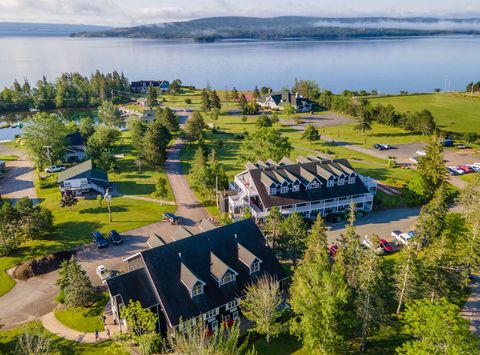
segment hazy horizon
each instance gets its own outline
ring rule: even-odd
[[[307,12],[309,16],[327,18],[384,17],[404,18],[413,17],[431,17],[445,19],[462,19],[480,17],[480,2],[474,3],[468,0],[438,0],[433,4],[428,0],[405,0],[401,1],[377,0],[365,0],[361,2],[354,0],[340,0],[333,3],[328,0],[304,0],[300,1],[282,0],[266,0],[260,3],[254,0],[244,0],[240,5],[237,1],[227,0],[202,0],[201,4],[193,0],[137,0],[134,7],[130,0],[105,0],[101,2],[94,0],[9,0],[0,2],[0,22],[18,22],[60,24],[77,24],[122,27],[180,21],[185,21],[208,17],[236,16],[257,17],[304,16]]]

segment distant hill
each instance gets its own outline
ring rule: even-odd
[[[358,18],[337,18],[297,17],[286,16],[270,18],[238,17],[219,17],[205,18],[182,22],[174,22],[88,32],[76,33],[72,36],[87,37],[119,37],[165,39],[195,39],[201,41],[213,41],[219,39],[252,39],[269,40],[292,39],[331,39],[402,36],[418,36],[452,34],[480,34],[480,19],[397,18],[380,17]]]
[[[85,25],[63,24],[28,23],[12,22],[0,22],[0,36],[68,36],[74,33],[82,32],[83,33],[87,33],[91,31],[101,31],[110,30],[112,27],[102,26]]]

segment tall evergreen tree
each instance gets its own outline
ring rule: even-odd
[[[147,90],[147,102],[146,100],[147,107],[152,108],[157,107],[158,105],[158,93],[157,89],[153,86],[149,86]]]
[[[82,269],[74,256],[71,257],[68,267],[68,280],[63,290],[65,295],[65,305],[70,308],[73,307],[85,307],[91,304],[95,297],[95,292],[90,280],[85,270]]]
[[[333,354],[342,353],[346,347],[346,340],[352,324],[351,314],[348,310],[348,303],[350,299],[350,291],[342,275],[331,267],[326,243],[327,237],[325,228],[319,225],[316,231],[308,238],[308,247],[293,276],[290,291],[290,301],[294,315],[291,321],[291,331],[302,340],[304,346],[308,352],[318,352],[326,354]]]
[[[213,109],[220,110],[221,110],[221,102],[220,98],[217,93],[216,90],[210,90],[208,94],[209,96],[210,107],[210,111],[215,110]]]
[[[404,304],[408,303],[414,299],[418,293],[417,289],[419,276],[418,248],[412,240],[408,245],[403,248],[399,254],[399,259],[395,268],[394,279],[396,294],[396,298],[398,302],[396,313],[399,314]]]
[[[158,166],[163,163],[166,159],[166,150],[171,137],[170,133],[166,127],[162,123],[158,121],[154,121],[149,124],[143,140],[143,156],[146,162],[153,166]]]
[[[209,90],[205,89],[203,89],[201,93],[201,111],[204,112],[208,112],[211,110],[212,106],[212,104],[210,100]]]
[[[307,245],[307,228],[300,214],[294,212],[287,217],[282,222],[282,229],[281,236],[275,248],[286,258],[292,261],[295,266],[300,258],[301,260]]]
[[[121,121],[121,117],[120,112],[117,106],[115,105],[110,101],[104,101],[101,105],[98,111],[98,115],[100,122],[112,127],[117,127],[120,125]]]
[[[265,220],[264,227],[263,227],[266,234],[267,239],[272,248],[275,250],[278,243],[281,237],[282,231],[282,225],[283,217],[278,207],[272,207],[269,212]]]
[[[175,132],[179,130],[179,121],[178,116],[168,107],[160,111],[157,111],[157,116],[156,114],[157,120],[158,120],[171,132]]]

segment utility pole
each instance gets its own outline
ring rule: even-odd
[[[219,209],[219,205],[218,192],[218,176],[216,176],[215,181],[216,197],[216,202],[217,210]]]
[[[107,188],[104,195],[104,198],[107,202],[108,211],[109,215],[109,221],[112,222],[111,205],[110,207],[111,198],[111,194],[109,192],[109,188]]]
[[[53,147],[51,146],[44,146],[42,147],[46,149],[46,154],[48,158],[50,163],[50,167],[53,166],[51,155],[51,151],[49,150]]]

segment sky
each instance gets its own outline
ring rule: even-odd
[[[176,21],[182,21],[196,18],[216,16],[249,16],[268,17],[288,15],[330,17],[385,16],[399,17],[420,16],[456,18],[475,17],[480,17],[480,0],[474,0],[290,0],[153,0],[0,0],[0,21],[89,24],[117,26],[128,26]]]

